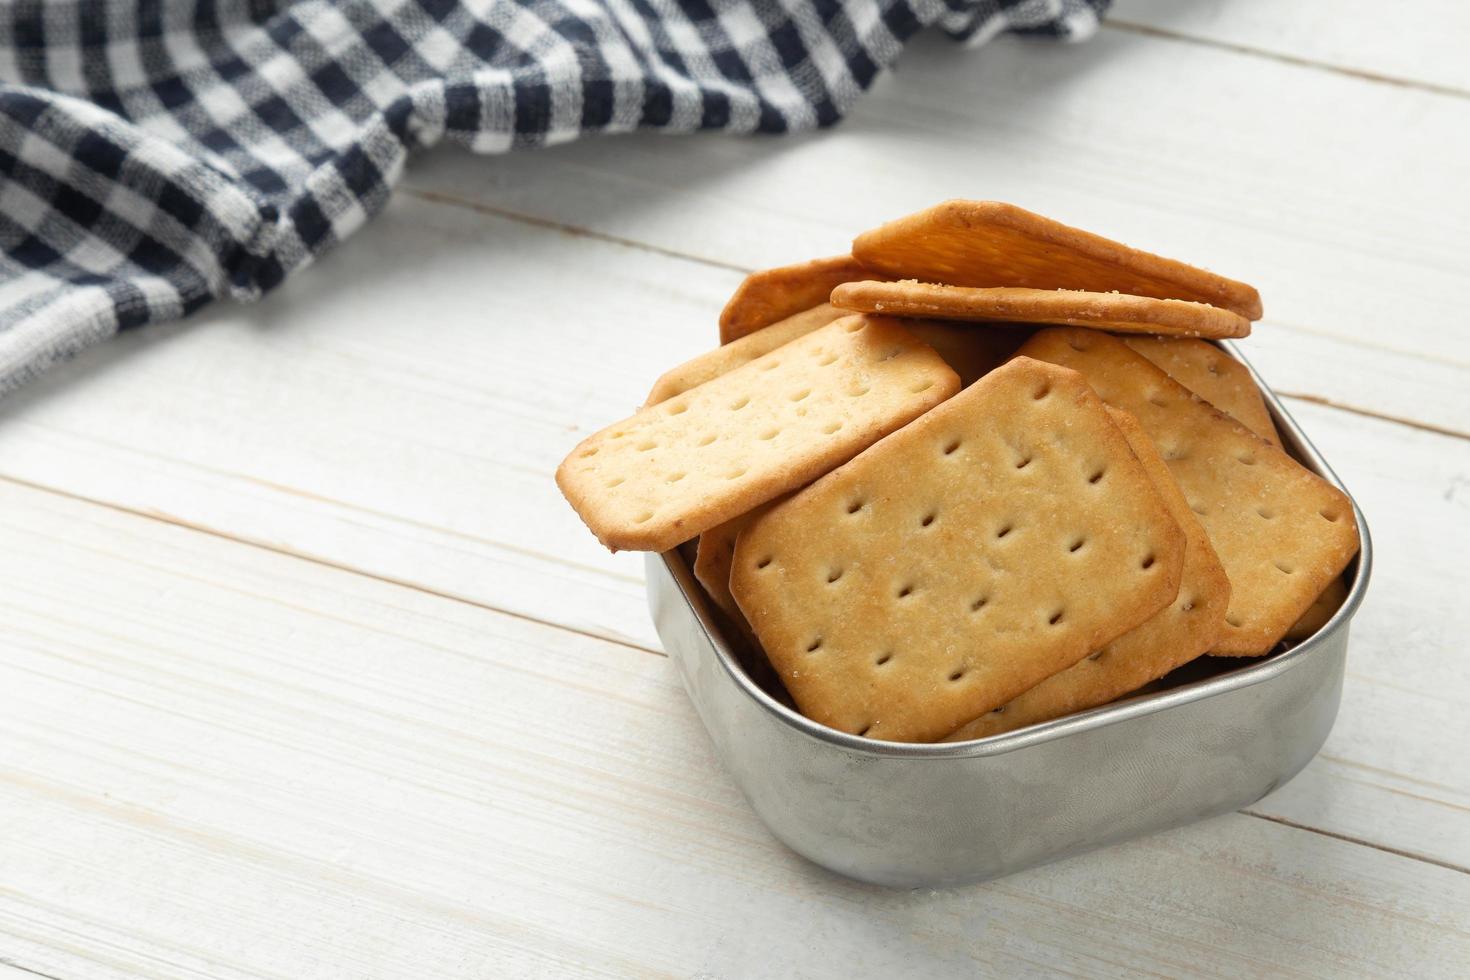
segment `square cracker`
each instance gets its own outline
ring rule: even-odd
[[[1172,474],[1203,524],[1230,577],[1233,598],[1226,619],[1228,630],[1212,652],[1248,656],[1267,654],[1358,550],[1359,540],[1353,509],[1346,495],[1199,398],[1121,340],[1105,334],[1073,328],[1053,328],[1038,332],[1019,353],[1080,370],[1104,400],[1133,414],[1161,450]]]
[[[645,406],[657,404],[726,373],[850,313],[825,303],[803,311],[759,329],[727,344],[707,351],[667,371],[657,379],[645,402]]]
[[[560,465],[555,476],[560,489],[598,539],[610,549],[663,551],[816,478],[955,393],[960,382],[937,355],[891,319],[855,316],[839,320],[670,400],[652,406],[583,440]]]
[[[1251,331],[1250,321],[1231,311],[1198,302],[1130,295],[1116,292],[1091,292],[1073,289],[1041,289],[1017,287],[969,287],[904,280],[893,282],[862,281],[843,283],[833,289],[831,303],[849,310],[909,317],[928,317],[964,321],[1062,324],[1120,333],[1159,334],[1187,337],[1233,338],[1248,336]]]
[[[1224,632],[1231,585],[1206,533],[1171,476],[1157,449],[1133,417],[1115,408],[1109,411],[1185,536],[1184,564],[1179,591],[1173,602],[1148,620],[1109,643],[1071,667],[1048,678],[1006,704],[961,727],[944,741],[962,741],[990,736],[1103,705],[1133,691],[1205,653]]]
[[[935,740],[1065,668],[1155,614],[1178,594],[1185,538],[1100,401],[1078,374],[1019,357],[752,522],[738,537],[731,590],[798,706],[811,718],[841,731],[898,741]]]
[[[858,279],[882,278],[866,268],[850,255],[841,255],[758,271],[748,275],[736,289],[721,312],[719,320],[720,344],[727,344],[764,327],[826,302],[833,288],[841,283]]]
[[[861,264],[900,279],[910,278],[962,286],[1003,286],[1074,289],[1196,301],[1231,310],[1248,319],[1259,319],[1262,313],[1259,295],[1253,287],[1183,263],[1142,251],[999,201],[951,200],[888,223],[855,239],[852,254]]]
[[[1266,442],[1280,446],[1280,439],[1260,391],[1247,367],[1216,346],[1201,340],[1165,337],[1132,337],[1124,339],[1128,345],[1200,397],[1234,418]]]

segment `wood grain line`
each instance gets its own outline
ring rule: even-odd
[[[131,507],[6,475],[0,475],[0,481],[55,496],[178,527],[235,543],[273,553],[476,608],[515,619],[658,656],[666,656],[663,651],[616,636],[601,634],[497,606],[460,595],[431,588],[413,581],[372,572],[325,558],[256,539],[238,536],[161,511]]]
[[[1241,809],[1238,813],[1306,832],[1323,836],[1347,843],[1359,845],[1407,859],[1429,864],[1470,876],[1470,868],[1439,859],[1390,846],[1376,843],[1352,836],[1299,823],[1286,818],[1249,809]]]
[[[480,201],[444,192],[404,186],[402,193],[425,201],[459,207],[483,214],[558,232],[575,237],[586,238],[723,270],[745,273],[754,271],[747,267],[578,226],[490,205]]]
[[[560,556],[412,518],[405,515],[377,510],[362,505],[272,481],[244,472],[210,466],[203,463],[100,437],[91,432],[75,431],[41,422],[31,422],[36,427],[124,452],[142,456],[167,464],[184,466],[203,473],[260,487],[278,493],[435,533],[455,537],[533,559],[634,584],[641,584],[641,579],[570,560]],[[505,464],[507,468],[551,481],[552,474],[528,467]],[[0,478],[28,486],[25,480],[0,473]],[[238,540],[225,533],[215,531],[217,536]]]
[[[1108,18],[1103,23],[1104,28],[1110,29],[1267,59],[1285,64],[1313,69],[1368,82],[1421,91],[1436,95],[1470,100],[1470,90],[1349,67],[1231,42],[1201,37],[1116,18]]]
[[[1274,393],[1279,397],[1303,401],[1340,411],[1393,423],[1457,439],[1470,440],[1470,431],[1464,431],[1344,403],[1322,396],[1309,393],[1280,391]]]
[[[45,973],[26,966],[0,954],[0,966],[7,967],[34,976],[44,978],[44,980],[64,980],[52,974]]]

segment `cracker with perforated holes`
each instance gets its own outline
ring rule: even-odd
[[[727,344],[767,326],[824,303],[837,284],[857,279],[882,278],[882,274],[866,269],[851,254],[807,261],[751,273],[741,282],[721,312],[719,320],[720,344]]]
[[[1105,334],[1073,328],[1054,328],[1037,332],[1019,353],[1080,370],[1104,400],[1133,414],[1161,450],[1171,472],[1201,520],[1231,580],[1232,594],[1226,633],[1211,652],[1227,655],[1252,656],[1267,654],[1359,550],[1359,538],[1352,506],[1345,494],[1195,395],[1121,340]]]
[[[772,501],[704,532],[699,537],[694,568],[695,576],[712,600],[729,615],[743,624],[744,618],[730,590],[729,582],[736,541],[741,530],[776,502]]]
[[[726,373],[850,313],[824,303],[761,328],[730,343],[711,349],[667,371],[657,379],[644,405],[657,404]]]
[[[1002,202],[952,200],[887,223],[856,238],[851,254],[863,265],[895,278],[981,287],[998,286],[1075,289],[1197,301],[1233,311],[1253,321],[1262,315],[1260,296],[1253,287],[1171,259],[1147,253]]]
[[[579,444],[557,469],[557,485],[592,532],[610,549],[663,551],[818,477],[955,393],[960,384],[956,375],[936,354],[891,319],[855,316],[838,320],[726,374],[594,434]]]
[[[848,310],[908,317],[924,317],[968,321],[1064,324],[1114,332],[1175,335],[1185,337],[1239,338],[1250,334],[1250,321],[1230,311],[1197,302],[1068,289],[1042,289],[1007,287],[966,287],[906,280],[895,282],[858,281],[841,284],[832,291],[831,304]]]
[[[738,537],[730,589],[797,704],[808,717],[842,731],[895,741],[935,740],[1065,668],[1155,614],[1178,594],[1185,538],[1099,399],[1077,373],[1018,357],[752,522]]]
[[[1280,445],[1280,440],[1263,397],[1248,368],[1215,345],[1199,340],[1157,337],[1125,337],[1126,343],[1191,391],[1238,421],[1264,440],[1274,445]]]
[[[1203,529],[1172,477],[1156,447],[1131,415],[1113,408],[1108,410],[1186,537],[1180,590],[1173,602],[1145,622],[1107,644],[1073,666],[1046,679],[1013,700],[961,727],[944,741],[961,741],[991,736],[1103,705],[1135,690],[1205,653],[1223,633],[1230,594],[1229,580]]]
[[[708,351],[667,372],[657,380],[645,403],[656,404],[725,373],[851,312],[824,304],[758,330],[732,342]],[[966,386],[1006,360],[1030,334],[1021,331],[967,327],[935,320],[911,320],[904,321],[903,327],[935,350],[960,376],[962,386]]]

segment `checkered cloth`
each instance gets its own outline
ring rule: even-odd
[[[0,26],[0,395],[115,331],[184,315],[219,296],[256,299],[344,238],[383,207],[410,150],[448,139],[485,153],[564,142],[586,133],[650,130],[779,133],[835,123],[916,31],[929,25],[976,44],[1005,31],[1075,40],[1094,32],[1105,0],[296,0],[4,0]]]

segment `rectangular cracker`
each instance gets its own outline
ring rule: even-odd
[[[592,532],[610,549],[663,551],[818,477],[956,392],[959,378],[937,355],[890,318],[856,317],[841,319],[671,400],[652,406],[583,440],[557,469],[557,484]]]
[[[1212,652],[1247,657],[1268,653],[1358,550],[1359,538],[1352,506],[1346,495],[1191,392],[1116,337],[1076,328],[1053,328],[1038,332],[1019,353],[1080,370],[1104,400],[1133,414],[1161,450],[1172,474],[1201,520],[1231,580],[1232,596],[1225,634]]]
[[[1234,312],[1199,302],[1074,289],[1041,289],[1011,286],[971,287],[903,280],[894,282],[859,281],[839,284],[830,295],[833,305],[857,312],[978,322],[1073,325],[1116,333],[1215,338],[1236,338],[1250,335],[1250,321]]]
[[[655,384],[644,405],[656,404],[725,373],[843,316],[853,315],[830,304],[824,304],[758,330],[723,346],[712,349],[665,373]],[[931,346],[960,377],[961,387],[966,386],[1010,357],[1029,335],[1031,331],[996,329],[931,320],[906,320],[902,325],[922,341]]]
[[[739,536],[731,576],[732,592],[797,704],[810,718],[844,732],[897,741],[934,740],[1021,693],[1152,616],[1178,594],[1185,538],[1100,401],[1078,374],[1019,357],[752,522]]]
[[[893,278],[959,286],[1086,290],[1200,302],[1236,312],[1251,321],[1261,318],[1260,294],[1251,286],[1172,259],[1145,252],[1000,201],[950,200],[885,224],[857,237],[851,251],[856,260]]]
[[[657,404],[726,373],[850,313],[825,302],[752,332],[732,342],[705,352],[666,372],[657,379],[645,402],[645,406]]]
[[[752,272],[741,282],[722,311],[719,320],[720,344],[728,344],[755,331],[826,302],[833,288],[839,284],[857,279],[881,278],[881,274],[872,272],[850,255],[842,255]]]
[[[734,619],[743,623],[744,618],[730,590],[730,572],[733,561],[735,545],[739,534],[751,521],[773,505],[773,501],[705,531],[699,536],[695,562],[693,569],[696,578],[714,603]]]
[[[1223,633],[1230,594],[1229,580],[1203,529],[1154,445],[1133,416],[1110,407],[1111,415],[1186,537],[1181,582],[1177,598],[1150,619],[1097,650],[1073,666],[1046,679],[1013,700],[961,727],[943,741],[964,741],[1007,732],[1106,704],[1135,690],[1205,653]]]
[[[1221,349],[1203,340],[1159,337],[1125,337],[1125,343],[1203,399],[1234,418],[1266,442],[1279,446],[1280,440],[1263,397],[1248,368]]]

